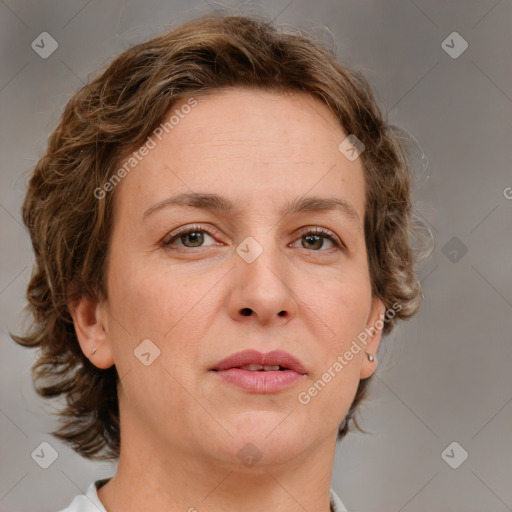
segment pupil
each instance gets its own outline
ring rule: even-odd
[[[183,241],[186,246],[185,239],[189,238],[190,239],[193,246],[199,246],[201,245],[203,241],[203,237],[202,233],[198,232],[192,232],[187,234],[182,237],[182,243]]]
[[[322,247],[323,243],[323,238],[318,235],[308,235],[304,237],[306,238],[304,239],[308,240],[308,244],[310,239],[315,239],[313,243],[314,245],[315,241],[317,243],[317,247],[318,249]],[[318,243],[318,242],[320,242],[319,246]]]

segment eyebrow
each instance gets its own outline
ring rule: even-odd
[[[235,215],[241,213],[241,209],[236,206],[231,200],[218,194],[190,192],[176,195],[157,203],[144,212],[143,219],[155,212],[173,205],[194,207],[216,212],[226,213]],[[291,214],[309,212],[321,212],[338,211],[345,215],[355,222],[360,226],[361,222],[360,216],[352,205],[343,199],[334,197],[325,197],[310,196],[306,197],[299,197],[287,202],[278,213],[283,217]]]

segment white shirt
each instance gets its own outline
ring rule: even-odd
[[[58,512],[107,512],[100,500],[96,490],[110,479],[106,479],[104,480],[99,480],[90,484],[89,488],[85,494],[76,496],[67,508],[63,509]],[[330,493],[331,512],[347,512],[347,510],[333,489],[331,487]]]

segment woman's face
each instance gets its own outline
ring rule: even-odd
[[[325,104],[306,94],[281,95],[260,90],[231,89],[198,98],[194,107],[173,109],[172,129],[160,139],[118,185],[108,268],[108,299],[105,303],[104,325],[108,340],[101,357],[110,357],[120,376],[121,427],[127,439],[143,435],[147,444],[154,444],[160,451],[205,458],[228,465],[241,463],[240,453],[253,452],[261,465],[290,461],[326,443],[332,448],[338,427],[353,400],[360,378],[369,376],[376,367],[364,355],[377,345],[365,347],[326,383],[306,401],[304,395],[350,348],[352,341],[383,312],[381,301],[372,301],[363,225],[365,208],[363,171],[360,159],[348,160],[337,146],[347,137]],[[223,358],[250,348],[264,354],[274,350],[284,350],[301,362],[305,371],[284,388],[243,388],[212,370]],[[165,201],[183,194],[213,194],[223,199],[190,205]],[[286,209],[312,197],[340,201],[346,208],[319,209],[320,202],[305,203],[306,209]],[[211,207],[230,202],[233,211]]]

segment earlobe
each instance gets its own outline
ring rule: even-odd
[[[99,368],[104,369],[111,367],[114,363],[113,354],[108,334],[107,318],[106,312],[100,303],[96,300],[89,296],[85,295],[69,303],[68,308],[72,317],[78,341],[84,354],[93,364]]]
[[[385,312],[385,305],[381,299],[377,297],[373,299],[372,308],[367,322],[366,331],[368,334],[367,342],[365,348],[366,354],[361,364],[360,375],[360,379],[364,379],[370,377],[376,370],[378,365],[377,352],[382,336],[382,329],[384,324]]]

